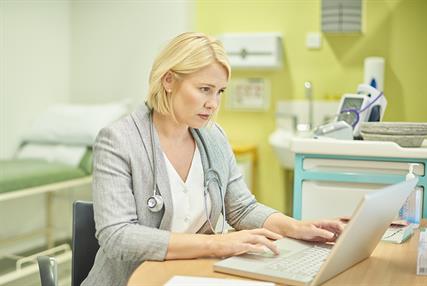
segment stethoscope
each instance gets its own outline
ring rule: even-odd
[[[204,185],[203,189],[204,195],[204,202],[205,214],[209,225],[212,232],[215,233],[215,230],[210,220],[210,217],[208,211],[208,206],[207,199],[209,194],[208,191],[209,185],[215,181],[218,185],[220,192],[222,208],[222,214],[223,218],[221,230],[221,234],[224,233],[225,223],[225,202],[224,193],[222,187],[222,183],[219,174],[216,170],[212,168],[211,159],[206,145],[203,137],[198,129],[194,129],[201,141],[203,149],[205,150],[208,162],[208,169],[204,171]],[[153,111],[150,109],[149,118],[150,132],[151,146],[153,162],[152,166],[153,168],[153,195],[147,199],[147,205],[148,209],[152,212],[157,212],[161,211],[164,206],[164,201],[160,193],[157,189],[157,167],[156,169],[157,162],[154,139],[154,134]]]

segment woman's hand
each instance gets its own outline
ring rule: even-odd
[[[292,238],[316,242],[334,242],[344,229],[344,223],[339,220],[337,220],[300,221],[277,212],[269,216],[265,222],[263,227],[275,232]]]
[[[293,237],[293,238],[316,242],[334,242],[344,229],[344,223],[338,220],[320,220],[318,221],[298,221],[294,230],[289,236]]]
[[[259,229],[243,230],[221,235],[209,235],[209,245],[212,250],[212,256],[217,257],[225,257],[237,255],[249,252],[261,252],[265,251],[266,247],[271,250],[275,255],[279,254],[279,250],[273,241],[283,238],[281,235],[273,232],[264,228]]]
[[[279,254],[279,250],[273,241],[280,239],[284,236],[310,241],[321,242],[335,241],[337,237],[343,230],[344,224],[337,220],[322,220],[309,222],[305,221],[299,221],[279,213],[275,213],[268,217],[263,226],[263,228],[257,229],[237,231],[221,235],[195,234],[179,233],[171,233],[165,260],[176,259],[190,259],[204,257],[225,257],[237,255],[250,252],[263,252],[269,248],[274,254]]]

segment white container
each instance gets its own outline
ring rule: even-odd
[[[424,230],[420,230],[418,247],[417,266],[417,275],[427,275],[427,229],[422,229]]]
[[[376,84],[376,88],[380,91],[384,91],[384,74],[385,62],[384,58],[380,57],[369,57],[364,59],[364,83],[370,85],[373,80],[375,80]]]
[[[280,33],[270,32],[272,33],[227,33],[219,36],[218,38],[223,44],[229,58],[230,62],[232,68],[241,69],[280,69],[283,65],[283,58],[282,37]]]

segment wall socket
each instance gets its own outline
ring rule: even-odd
[[[320,49],[321,47],[321,34],[318,32],[308,32],[306,36],[306,47],[309,49]]]

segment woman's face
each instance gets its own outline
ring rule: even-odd
[[[198,128],[202,127],[206,124],[217,109],[220,104],[221,95],[224,91],[228,82],[227,70],[221,65],[217,63],[214,63],[194,73],[184,76],[178,80],[175,79],[171,96],[173,96],[172,103],[176,118],[179,124],[194,128]]]

